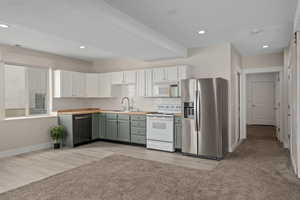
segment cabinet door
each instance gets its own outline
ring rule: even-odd
[[[56,98],[65,97],[72,97],[72,72],[57,70],[55,71],[54,72],[54,95]]]
[[[165,68],[155,68],[157,69],[153,69],[153,81],[156,82],[162,82],[166,80],[165,73]]]
[[[105,139],[106,127],[106,121],[105,114],[99,114],[99,119],[98,117],[99,123],[98,121],[99,127],[99,138],[101,139]]]
[[[88,115],[77,115],[72,117],[74,118],[73,122],[73,139],[74,145],[79,144],[85,142],[89,142],[92,138],[92,120],[90,116]]]
[[[166,77],[165,77],[167,81],[178,81],[178,68],[176,67],[168,67],[166,68],[165,69],[165,73]]]
[[[121,141],[126,142],[130,142],[130,124],[129,120],[119,120],[118,123],[118,140]]]
[[[191,67],[187,65],[181,65],[183,66],[178,66],[178,78],[179,80],[183,80],[186,79],[191,78]]]
[[[182,143],[182,128],[181,124],[175,124],[175,148],[177,149],[181,149]]]
[[[125,71],[124,74],[124,82],[127,84],[135,84],[136,82],[136,71]]]
[[[95,113],[96,114],[92,114],[92,139],[94,140],[99,138],[99,114]]]
[[[141,70],[137,71],[136,89],[136,96],[142,97],[147,95],[145,95],[146,91],[145,93],[146,88],[145,85],[146,87],[145,82],[146,84],[145,76],[145,72],[144,70]]]
[[[124,76],[123,72],[112,72],[111,75],[112,79],[111,80],[112,84],[123,84],[124,82]]]
[[[114,120],[110,119],[107,119],[106,122],[106,139],[115,140],[117,140],[117,136],[118,126],[117,120],[113,119]]]
[[[99,93],[98,84],[98,74],[94,73],[89,73],[91,74],[86,74],[86,96],[89,97],[97,97],[99,96],[98,91]]]
[[[111,74],[109,73],[103,73],[105,74],[99,74],[98,77],[99,95],[99,97],[111,97]]]
[[[153,70],[145,70],[145,95],[146,97],[150,97],[153,96]]]
[[[83,73],[76,72],[72,72],[72,96],[75,97],[85,97],[85,74]]]

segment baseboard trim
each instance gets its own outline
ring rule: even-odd
[[[39,144],[25,147],[21,148],[14,149],[6,151],[4,151],[0,152],[0,158],[2,158],[18,155],[35,151],[46,149],[48,149],[52,147],[52,143],[50,141],[49,143]]]

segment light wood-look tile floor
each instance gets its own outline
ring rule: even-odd
[[[185,167],[204,170],[212,170],[218,165],[218,161],[209,160],[191,157],[181,155],[180,153],[171,153],[152,150],[148,150],[143,147],[120,144],[105,142],[98,142],[71,149],[72,148],[65,148],[61,150],[46,150],[0,159],[0,193],[20,187],[25,185],[54,175],[101,159],[114,154],[120,154],[137,158],[161,162],[175,165]]]

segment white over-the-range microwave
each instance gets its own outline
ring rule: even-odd
[[[153,96],[156,97],[179,97],[179,83],[155,83],[153,87]]]

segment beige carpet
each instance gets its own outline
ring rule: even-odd
[[[265,200],[300,200],[300,181],[291,176],[288,166],[289,161],[287,152],[280,148],[274,137],[274,129],[269,127],[249,127],[249,138],[245,143],[240,146],[236,152],[228,156],[215,170],[209,171],[203,171],[179,167],[152,161],[143,160],[119,155],[110,156],[100,161],[80,167],[46,179],[0,195],[0,199],[9,200],[96,200],[100,199],[115,200],[123,199],[126,200],[142,200],[146,199],[161,200],[168,199],[173,200],[177,199],[218,200],[254,200],[258,199]]]

